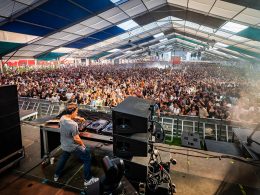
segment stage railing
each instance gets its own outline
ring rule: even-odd
[[[67,102],[52,102],[48,100],[38,99],[33,98],[19,97],[19,107],[20,109],[29,110],[33,110],[38,112],[38,117],[42,117],[46,116],[55,115],[59,114],[66,106]],[[79,108],[91,111],[102,112],[109,113],[111,112],[111,108],[106,106],[99,106],[83,105],[79,105]]]
[[[239,128],[244,126],[240,122],[228,121],[219,119],[215,119],[203,118],[190,116],[170,115],[166,115],[162,114],[159,118],[155,116],[155,120],[157,120],[161,123],[164,128],[166,132],[167,140],[172,142],[174,138],[180,138],[183,131],[191,132],[199,134],[203,141],[206,137],[212,139],[220,141],[224,141],[228,142],[232,140],[233,132],[233,128]],[[52,102],[47,100],[19,97],[19,108],[26,110],[30,109],[38,112],[38,118],[52,115],[56,115],[62,111],[66,107],[67,102]],[[79,108],[91,111],[109,113],[111,113],[111,108],[104,106],[98,106],[98,107],[87,105],[79,105]]]
[[[192,116],[170,115],[165,115],[161,114],[160,118],[156,117],[155,116],[155,120],[159,121],[162,125],[165,131],[169,141],[172,142],[174,138],[180,138],[183,131],[189,132],[192,133],[197,133],[199,134],[201,139],[203,140],[206,138],[213,139],[217,141],[225,141],[227,142],[232,141],[233,135],[233,128],[239,128],[243,125],[236,122],[228,121],[219,119],[199,118],[201,117]]]

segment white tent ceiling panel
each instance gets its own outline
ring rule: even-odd
[[[40,37],[29,35],[24,34],[9,32],[5,31],[1,31],[0,29],[0,41],[14,42],[17,43],[27,43],[38,38]]]
[[[133,8],[126,10],[124,10],[130,17],[143,13],[146,11],[147,11],[147,10],[143,4],[141,4]]]
[[[143,38],[151,35],[152,34],[146,33],[145,33],[138,35],[139,38]]]
[[[90,18],[86,20],[85,20],[82,22],[80,23],[86,26],[91,26],[92,25],[100,22],[104,20],[103,19],[97,16],[95,16]]]
[[[120,41],[120,45],[123,45],[128,44],[128,39]]]
[[[120,5],[119,7],[126,13],[130,16],[130,17],[144,12],[148,10],[146,9],[145,5],[142,2],[141,0],[135,0],[131,1],[127,1],[126,3]]]
[[[172,23],[173,28],[178,28],[176,29],[183,28],[185,27],[178,24],[173,23],[173,25]]]
[[[110,43],[113,43],[120,42],[122,39],[118,36],[111,38],[107,40],[106,41]]]
[[[34,44],[42,45],[46,45],[52,42],[53,41],[57,40],[56,39],[48,38],[44,38],[38,41],[34,42]]]
[[[182,21],[183,19],[177,17],[171,16],[170,15],[170,20],[175,21]]]
[[[24,4],[30,5],[40,0],[17,0],[15,1],[20,2]]]
[[[31,51],[35,50],[35,49],[40,46],[37,45],[28,45],[24,47],[19,50]]]
[[[73,33],[80,35],[85,36],[92,33],[93,32],[97,30],[92,28],[86,27],[82,29]]]
[[[12,52],[6,55],[7,56],[18,56],[26,52],[27,51],[18,51],[16,52]]]
[[[154,35],[160,33],[162,31],[159,29],[160,28],[149,31],[149,33]]]
[[[144,29],[141,27],[135,29],[131,31],[130,30],[130,34],[133,36],[138,35],[144,32]]]
[[[158,6],[162,5],[166,3],[166,0],[143,0],[143,1],[149,10],[150,9],[151,9]]]
[[[98,44],[99,47],[103,47],[110,44],[109,42],[104,41],[99,43]]]
[[[210,13],[215,15],[220,16],[227,18],[231,18],[235,16],[237,14],[245,8],[242,6],[230,3],[218,0],[215,4]]]
[[[121,13],[116,14],[111,17],[107,18],[108,21],[112,23],[116,23],[124,20],[130,17],[127,16],[129,15],[127,15],[123,12],[119,12]]]
[[[20,55],[21,57],[25,56],[23,57],[32,57],[36,55],[41,53],[42,52],[34,51],[27,51],[21,54]],[[18,55],[14,55],[17,56],[18,56]]]
[[[205,12],[209,12],[211,8],[215,1],[216,0],[190,0],[189,3],[189,8],[190,8],[201,11]]]
[[[187,21],[186,20],[185,26],[191,27],[192,28],[197,29],[201,26],[199,24]]]
[[[187,1],[189,0],[167,0],[168,2],[169,3],[182,6],[187,7]]]
[[[97,45],[92,45],[83,49],[84,50],[90,51],[95,50],[99,48]]]
[[[76,49],[72,48],[60,47],[60,48],[53,50],[53,52],[60,53],[70,53],[74,51],[76,51]]]
[[[54,48],[55,47],[47,46],[41,46],[37,47],[34,51],[46,51]]]
[[[170,23],[167,24],[163,26],[161,26],[161,30],[164,30],[172,28],[172,24]]]
[[[192,46],[197,46],[197,44],[189,42],[189,41],[182,40],[177,38],[177,42],[185,43],[186,44]]]
[[[253,47],[259,47],[260,49],[260,42],[256,41],[251,41],[244,43]]]
[[[119,36],[120,39],[127,39],[132,36],[127,32],[128,33],[124,33],[120,35]]]
[[[69,35],[74,35],[66,32],[60,31],[62,32],[58,32],[48,37],[51,38],[64,40],[66,39],[62,39],[65,37]]]
[[[161,19],[157,21],[157,25],[159,26],[162,26],[166,24],[171,24],[171,18],[170,17],[166,17],[166,18]]]
[[[185,24],[185,21],[183,20],[179,20],[181,21],[173,21],[174,24],[178,24],[182,26],[186,25]]]
[[[260,53],[260,47],[259,49],[255,48],[250,48],[247,50],[251,50],[249,51]]]
[[[50,45],[50,46],[59,46],[64,44],[68,42],[63,40],[55,40],[47,44],[46,45]],[[44,45],[45,45],[45,44]]]
[[[139,37],[135,36],[134,36],[132,37],[131,38],[131,42],[133,42],[139,40]]]
[[[17,52],[12,56],[17,57],[33,57],[33,56],[38,54],[38,52],[34,51],[19,51]]]
[[[72,34],[64,32],[59,32],[59,33],[54,34],[54,37],[52,38],[57,38],[62,40],[71,41],[80,37],[79,35]],[[59,36],[60,33],[61,33],[62,36]]]
[[[54,47],[48,46],[40,45],[42,46],[36,45],[28,45],[20,49],[22,51],[40,51],[38,52],[42,51],[46,51],[51,49]]]
[[[122,9],[125,10],[127,10],[133,8],[143,3],[142,2],[141,0],[130,0],[132,1],[128,1],[118,6]]]
[[[158,27],[158,24],[155,22],[148,24],[144,26],[143,27],[145,31],[148,31],[154,28]]]
[[[84,28],[85,28],[85,26],[80,24],[75,24],[77,25],[74,25],[64,30],[65,32],[74,33]]]
[[[114,8],[108,10],[98,15],[102,18],[105,19],[106,19],[118,14],[122,13],[122,12],[118,7],[114,7]]]
[[[221,42],[227,45],[233,45],[237,44],[237,43],[231,40],[224,39],[223,38]]]
[[[211,34],[215,31],[215,29],[205,26],[201,25],[199,29],[201,31]]]
[[[172,28],[172,23],[173,22],[169,21],[168,22],[160,26],[161,28],[165,27],[169,27]]]
[[[242,44],[236,44],[235,46],[243,49],[248,49],[252,47],[250,46],[249,46]]]
[[[232,34],[224,32],[224,31],[219,30],[214,34],[219,36],[222,37],[227,38],[231,36],[232,36]]]
[[[0,16],[8,17],[17,12],[27,7],[28,7],[28,6],[18,2],[14,2],[13,0],[1,0],[0,3]]]
[[[248,39],[240,36],[234,35],[230,37],[229,38],[229,39],[237,42],[245,42],[250,40]]]
[[[18,52],[13,52],[6,55],[6,57],[11,57],[9,56],[18,57],[19,60],[19,57],[32,57],[40,53],[36,51],[16,51]]]
[[[259,23],[260,23],[260,11],[258,10],[253,9],[249,8],[246,9],[235,17],[234,19],[242,22],[250,24],[255,25]]]
[[[110,23],[110,22],[103,20],[99,22],[91,25],[89,27],[93,28],[97,30],[107,27],[113,24]]]
[[[187,28],[186,27],[184,32],[188,32],[189,33],[194,34],[198,31],[193,29]]]
[[[236,51],[231,50],[227,48],[223,48],[221,49],[229,52],[230,52],[234,54],[240,55],[240,53]]]
[[[218,42],[222,41],[224,39],[216,36],[210,36],[209,39],[213,40],[213,39]]]
[[[197,32],[196,35],[201,37],[208,38],[210,36],[208,34],[201,32]]]

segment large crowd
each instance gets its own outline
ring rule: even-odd
[[[252,111],[256,115],[260,113],[260,108],[256,105],[252,105],[250,99],[247,99],[241,103],[241,94],[248,92],[250,83],[241,69],[231,67],[221,67],[217,65],[205,64],[196,65],[192,64],[188,65],[182,65],[165,69],[141,67],[103,66],[72,67],[47,70],[36,70],[24,72],[14,72],[0,75],[0,85],[9,84],[17,84],[19,96],[48,100],[56,102],[61,101],[66,101],[95,106],[105,106],[114,107],[121,102],[128,96],[136,96],[142,98],[155,100],[160,108],[160,111],[166,114],[181,115],[199,116],[203,118],[215,118],[229,120],[236,116],[236,109],[247,111]],[[249,112],[244,112],[247,116]]]

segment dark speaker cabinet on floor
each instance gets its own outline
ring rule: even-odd
[[[10,86],[0,86],[0,172],[9,167],[16,162],[21,159],[24,155],[22,143],[21,132],[19,112],[18,100],[17,91],[17,86],[12,85]]]

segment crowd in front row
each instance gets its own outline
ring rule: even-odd
[[[67,101],[96,106],[106,106],[113,107],[123,101],[126,97],[131,96],[155,100],[160,108],[160,111],[167,114],[182,115],[199,116],[203,118],[216,118],[230,120],[236,116],[237,109],[247,115],[250,110],[253,115],[258,115],[260,112],[260,108],[251,101],[248,97],[250,85],[251,84],[240,69],[228,67],[221,67],[216,65],[203,64],[199,65],[183,65],[176,68],[159,69],[157,68],[146,68],[142,67],[128,68],[112,66],[72,67],[49,70],[37,70],[20,73],[16,72],[0,75],[0,85],[9,84],[17,84],[19,96],[42,99],[46,99],[52,101]],[[240,96],[244,93],[247,94],[246,98]]]

